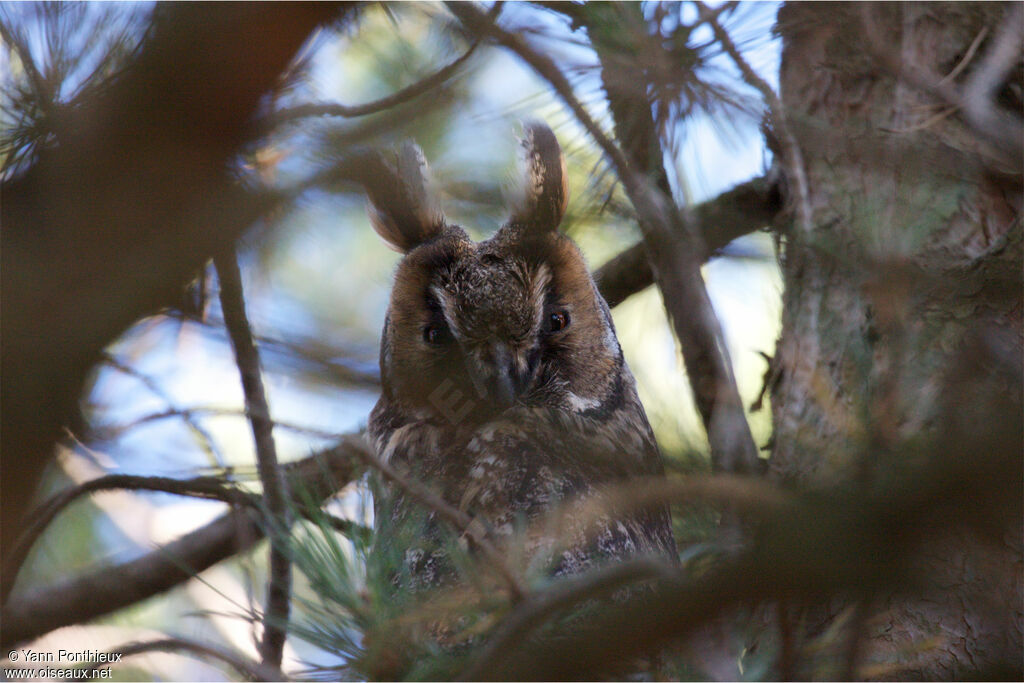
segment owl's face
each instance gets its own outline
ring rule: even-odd
[[[576,244],[556,231],[566,204],[564,163],[554,133],[540,123],[527,126],[523,146],[526,165],[526,189],[510,220],[489,240],[475,244],[459,226],[449,225],[430,203],[425,191],[424,164],[416,148],[407,147],[398,160],[399,193],[392,188],[385,199],[371,189],[377,232],[405,255],[398,267],[382,342],[381,364],[385,395],[420,417],[477,423],[516,405],[549,407],[574,412],[600,411],[611,398],[623,362],[608,308],[598,293]]]

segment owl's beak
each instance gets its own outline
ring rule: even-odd
[[[496,409],[503,410],[512,406],[528,387],[532,379],[531,375],[526,367],[517,361],[507,344],[495,341],[490,347],[490,357],[485,372],[469,372],[481,397],[490,401]]]

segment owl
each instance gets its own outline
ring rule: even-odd
[[[568,199],[564,158],[554,133],[541,122],[526,123],[521,141],[522,190],[506,222],[489,240],[474,243],[462,228],[447,221],[429,190],[426,163],[418,147],[407,143],[392,161],[381,161],[377,180],[367,183],[372,223],[380,236],[403,256],[397,268],[379,350],[383,392],[370,417],[368,431],[379,458],[439,493],[445,501],[473,518],[496,540],[516,545],[508,550],[526,569],[554,576],[575,573],[609,560],[647,554],[677,557],[668,509],[661,507],[590,523],[586,530],[563,524],[559,538],[546,537],[540,522],[555,509],[635,477],[659,475],[663,470],[655,440],[618,341],[609,308],[599,293],[578,247],[558,230]],[[441,522],[399,490],[381,490],[376,507],[382,543],[398,544],[406,578],[414,586],[436,586],[456,579],[449,546],[441,541]]]

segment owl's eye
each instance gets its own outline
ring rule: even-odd
[[[558,311],[550,315],[549,321],[550,331],[553,332],[558,332],[568,327],[570,320],[568,312],[564,311]]]
[[[423,337],[425,342],[432,345],[440,345],[445,343],[450,340],[451,335],[446,326],[440,325],[427,325],[423,331]]]

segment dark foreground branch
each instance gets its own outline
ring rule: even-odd
[[[408,495],[426,509],[431,511],[473,541],[484,557],[506,585],[514,601],[518,602],[524,599],[528,592],[526,586],[506,562],[503,556],[472,517],[460,509],[450,505],[426,486],[411,478],[404,476],[390,465],[376,457],[366,444],[349,443],[351,453],[365,465],[379,472],[385,479]]]
[[[540,627],[547,623],[543,593],[516,608],[496,635],[504,647],[484,647],[465,674],[489,680],[588,680],[627,670],[637,658],[679,639],[732,607],[779,599],[817,602],[839,595],[913,595],[937,588],[915,570],[915,554],[950,533],[967,526],[981,537],[1001,542],[1004,528],[1020,528],[1021,432],[1018,418],[992,430],[979,452],[975,438],[951,438],[947,446],[934,450],[927,466],[911,471],[866,495],[862,488],[847,486],[793,497],[766,515],[753,547],[700,577],[676,576],[656,579],[650,592],[638,591],[616,609],[597,613],[571,630],[540,636]],[[591,597],[584,575],[558,590],[557,609],[582,606]],[[1007,664],[1019,666],[1019,651],[1007,653]],[[983,463],[972,454],[985,452]],[[516,638],[504,637],[513,630]]]
[[[0,648],[6,649],[64,626],[88,621],[113,612],[163,592],[187,580],[223,560],[249,549],[265,535],[260,514],[247,510],[232,510],[205,526],[136,560],[112,567],[106,567],[47,586],[33,589],[11,597],[0,613],[3,628],[0,634]],[[297,462],[283,466],[290,490],[305,503],[319,505],[354,478],[359,470],[348,443],[344,442],[338,446]]]

